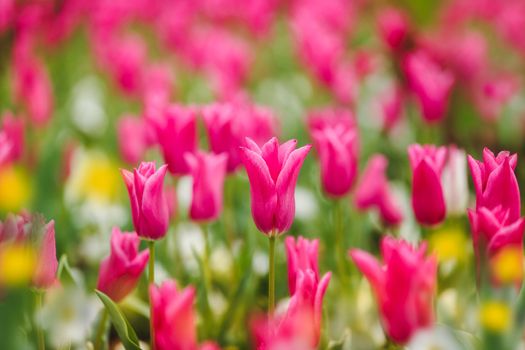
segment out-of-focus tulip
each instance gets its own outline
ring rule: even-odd
[[[399,10],[392,8],[388,8],[379,13],[378,23],[378,27],[381,39],[388,48],[393,51],[399,51],[406,42],[409,30],[409,25],[408,20],[405,14]]]
[[[454,81],[453,75],[440,67],[423,51],[407,54],[405,59],[404,66],[405,73],[409,84],[409,87],[416,97],[420,107],[423,118],[428,123],[438,122],[445,117],[448,107],[450,96]]]
[[[268,235],[279,235],[289,229],[293,221],[295,213],[295,201],[294,196],[296,184],[300,169],[311,147],[307,145],[295,150],[297,140],[291,140],[280,145],[277,138],[272,138],[260,148],[252,139],[246,138],[247,147],[242,147],[241,159],[246,169],[250,182],[252,215],[257,228],[262,232]]]
[[[448,157],[447,162],[443,170],[442,182],[445,198],[447,213],[455,215],[464,215],[466,209],[467,209],[469,193],[468,188],[466,155],[465,151],[454,146],[450,146],[448,150]]]
[[[165,111],[164,118],[154,121],[157,134],[157,140],[162,151],[163,156],[169,170],[172,174],[181,175],[187,174],[190,171],[184,157],[184,153],[195,153],[197,146],[197,133],[195,112],[191,109],[176,105],[171,105]]]
[[[223,154],[217,155],[198,151],[194,154],[186,154],[186,161],[189,167],[193,180],[193,188],[192,201],[189,215],[192,220],[199,221],[214,220],[218,218],[222,211],[223,205],[223,197],[224,181],[226,173],[227,155]]]
[[[163,165],[157,170],[154,162],[142,162],[138,168],[134,169],[133,173],[126,170],[121,170],[128,192],[130,200],[132,215],[132,220],[137,234],[142,238],[152,240],[163,238],[167,231],[169,222],[169,210],[163,187],[164,178],[167,171],[167,165]]]
[[[386,176],[386,171],[388,164],[388,160],[382,155],[374,155],[369,161],[356,190],[354,200],[356,207],[361,210],[365,210],[374,207],[378,210],[382,220],[385,224],[392,225],[398,225],[403,219],[403,215],[400,209],[396,204],[392,196]]]
[[[23,153],[24,147],[24,125],[22,119],[16,118],[10,113],[4,113],[3,117],[2,128],[0,131],[0,134],[4,134],[5,140],[4,142],[10,145],[8,154],[7,155],[7,161],[12,162],[16,161],[20,159]]]
[[[290,236],[285,239],[285,242],[288,266],[288,279],[289,291],[291,295],[295,294],[297,277],[298,272],[302,270],[312,270],[315,274],[315,279],[319,281],[318,255],[319,239],[309,240],[299,236],[296,241],[295,237]]]
[[[160,350],[216,350],[220,349],[214,342],[205,342],[199,346],[197,342],[196,322],[196,316],[193,308],[196,290],[191,286],[182,290],[178,289],[175,282],[171,280],[167,280],[160,286],[150,285],[149,290],[149,295],[153,313],[152,317],[155,330],[155,349]]]
[[[173,74],[168,65],[159,64],[149,66],[144,70],[142,80],[142,97],[145,105],[154,105],[162,107],[166,106],[174,89],[173,80],[174,82]]]
[[[275,134],[276,130],[276,119],[272,112],[265,108],[249,104],[239,103],[225,103],[221,104],[215,104],[205,107],[202,111],[204,122],[208,136],[211,150],[216,154],[223,153],[228,153],[228,172],[234,172],[241,163],[239,146],[245,146],[245,138],[249,137],[259,145],[261,145]]]
[[[485,77],[473,83],[471,88],[474,102],[482,117],[488,120],[495,120],[501,115],[502,111],[505,106],[517,92],[519,88],[519,84],[515,76],[510,75],[498,74],[500,75]]]
[[[412,171],[412,207],[417,221],[421,224],[430,226],[438,224],[445,219],[446,211],[446,206],[441,179],[442,172],[446,161],[447,151],[447,147],[439,147],[432,145],[423,145],[415,144],[408,147],[409,160]]]
[[[32,270],[25,273],[31,272],[33,286],[40,289],[47,289],[55,283],[58,264],[56,256],[55,231],[53,220],[46,224],[41,216],[26,214],[20,215],[16,215],[9,214],[3,224],[0,220],[0,247],[14,244],[20,247],[27,247],[22,251],[35,253],[27,256],[28,259],[35,258],[34,265],[30,263]],[[29,262],[21,262],[24,266],[13,266],[14,269],[23,269]],[[14,274],[18,273],[14,270]]]
[[[4,31],[10,27],[14,19],[15,9],[16,2],[13,0],[4,0],[0,1],[0,33],[4,32]]]
[[[520,209],[521,207],[519,186],[514,171],[517,164],[517,154],[511,154],[507,151],[500,152],[497,156],[486,147],[483,151],[483,161],[476,160],[469,155],[468,161],[476,193],[476,208],[486,207],[491,210],[501,206],[502,210],[508,210],[509,220],[514,221],[520,217]]]
[[[378,262],[376,258],[367,252],[356,249],[350,250],[350,255],[357,266],[369,281],[375,293],[384,329],[388,336],[394,341],[401,344],[406,343],[417,330],[431,326],[434,321],[433,300],[436,289],[436,283],[437,263],[434,257],[425,257],[426,249],[426,244],[422,244],[419,248],[415,248],[403,240],[397,240],[388,236],[382,239],[381,250],[383,265]]]
[[[315,120],[310,122],[310,132],[316,149],[320,159],[322,184],[325,192],[329,195],[335,197],[340,197],[346,195],[350,190],[353,184],[357,174],[358,160],[358,136],[357,131],[352,121],[346,119],[349,112],[342,110],[340,116],[334,116],[339,113],[335,110],[315,112],[313,118],[325,118],[328,120]]]
[[[127,115],[120,118],[117,125],[117,134],[120,154],[125,161],[130,164],[137,164],[142,158],[148,146],[146,133],[147,131],[146,124],[143,119]]]
[[[387,132],[397,125],[400,120],[403,116],[404,110],[403,106],[404,102],[404,98],[402,89],[396,85],[389,90],[381,97],[380,101],[380,105],[382,116],[382,126],[383,130]]]
[[[16,59],[14,66],[14,93],[15,99],[24,105],[28,115],[32,121],[39,125],[45,124],[51,116],[53,105],[53,99],[51,83],[44,67],[41,62],[31,57]]]
[[[484,259],[489,259],[491,267],[497,266],[497,262],[499,255],[510,251],[509,248],[518,253],[517,255],[518,259],[512,262],[511,266],[505,267],[508,269],[513,269],[518,272],[511,277],[510,280],[502,280],[507,278],[498,274],[498,270],[491,275],[494,281],[505,283],[520,283],[523,276],[523,265],[522,267],[523,253],[522,243],[525,226],[525,220],[522,218],[512,219],[509,214],[509,210],[499,206],[492,209],[484,207],[468,211],[469,220],[471,225],[474,250],[477,258],[478,266],[478,273],[485,273],[488,271],[481,271],[480,262]]]
[[[145,268],[149,258],[149,250],[145,250],[139,253],[139,249],[140,239],[135,232],[127,233],[122,233],[118,227],[112,229],[111,244],[111,250],[110,255],[101,262],[97,286],[97,289],[103,292],[116,302],[118,302],[125,298],[136,286],[142,273]]]

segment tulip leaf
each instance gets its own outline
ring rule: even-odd
[[[72,284],[80,287],[83,283],[81,278],[70,266],[66,254],[61,256],[57,270],[57,279],[62,282],[66,284]]]
[[[95,290],[95,292],[104,305],[108,312],[110,316],[111,321],[123,345],[126,350],[140,350],[139,341],[136,333],[119,308],[108,296],[99,290]]]

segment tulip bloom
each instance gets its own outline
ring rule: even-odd
[[[482,207],[475,210],[469,210],[468,215],[471,226],[474,249],[478,264],[478,278],[480,271],[480,263],[481,259],[488,258],[490,265],[494,266],[499,254],[509,248],[519,253],[519,258],[514,267],[509,266],[508,268],[514,268],[519,272],[517,276],[520,280],[508,281],[499,281],[497,274],[492,278],[498,282],[513,282],[520,283],[523,273],[522,261],[523,259],[523,251],[522,244],[525,225],[525,219],[522,218],[512,219],[510,215],[510,210],[500,206],[493,209]]]
[[[140,118],[138,118],[131,116],[124,116],[119,119],[117,126],[117,133],[119,149],[121,155],[124,161],[130,164],[136,164],[141,160],[148,146],[145,121]]]
[[[388,132],[394,128],[398,124],[400,120],[403,116],[404,109],[403,108],[404,101],[404,95],[402,89],[399,87],[395,86],[385,93],[381,98],[380,103],[380,107],[382,114],[382,129],[386,132]]]
[[[303,270],[312,270],[315,274],[317,280],[319,279],[318,256],[319,239],[309,240],[302,237],[298,237],[297,240],[291,236],[285,239],[285,243],[288,265],[288,277],[289,291],[292,296],[295,292],[298,271]]]
[[[132,215],[132,220],[137,234],[144,239],[155,240],[162,238],[167,232],[169,221],[169,213],[168,204],[163,189],[163,182],[167,169],[167,165],[163,165],[157,171],[154,162],[142,162],[138,168],[134,169],[133,173],[126,170],[121,170],[128,192],[130,200]]]
[[[352,259],[368,280],[374,290],[385,331],[390,338],[397,343],[403,344],[409,341],[411,337],[417,330],[431,326],[434,321],[433,300],[436,289],[436,283],[437,263],[434,257],[425,258],[426,243],[416,249],[403,240],[397,240],[388,236],[382,239],[381,252],[383,259],[382,267],[375,257],[364,251],[353,249],[349,252]]]
[[[514,173],[517,163],[517,156],[506,151],[500,152],[497,156],[488,149],[486,147],[483,151],[483,161],[478,161],[468,155],[468,162],[474,184],[476,195],[476,208],[486,207],[491,210],[501,206],[503,210],[508,210],[509,220],[513,221],[519,218],[521,208],[520,195],[518,183]]]
[[[350,190],[354,182],[357,173],[358,159],[358,134],[352,120],[346,120],[347,113],[343,110],[341,117],[333,117],[338,111],[326,111],[324,117],[328,119],[335,118],[325,122],[319,121],[311,122],[310,132],[316,149],[320,159],[321,171],[321,177],[324,191],[329,195],[335,197],[341,197],[347,194]]]
[[[402,49],[407,40],[409,29],[408,19],[404,13],[394,8],[389,8],[382,11],[379,16],[378,23],[378,27],[381,39],[388,48],[393,51],[398,51]]]
[[[430,226],[439,224],[445,218],[446,212],[446,207],[441,180],[441,176],[446,159],[447,151],[447,147],[438,147],[431,145],[423,145],[415,144],[408,147],[408,153],[413,176],[412,183],[412,205],[417,221],[421,224]]]
[[[425,52],[417,52],[407,55],[404,63],[404,67],[410,90],[414,93],[418,101],[423,118],[428,123],[438,122],[443,119],[448,108],[449,100],[454,81],[453,75],[449,72],[440,68]]]
[[[253,140],[246,138],[247,147],[242,147],[241,159],[245,166],[250,182],[252,215],[257,228],[262,232],[271,236],[278,235],[288,230],[292,224],[295,213],[295,201],[294,196],[296,183],[301,166],[311,147],[310,145],[295,149],[297,141],[291,140],[280,145],[276,138],[272,138],[260,148]]]
[[[190,218],[195,221],[206,220],[215,220],[221,214],[223,206],[223,197],[224,181],[226,173],[227,155],[223,154],[216,155],[197,151],[195,154],[186,153],[185,157],[193,179],[193,188],[192,201],[190,211]]]
[[[382,155],[374,155],[369,161],[356,190],[354,200],[356,207],[361,210],[365,210],[372,207],[377,208],[383,222],[390,225],[398,225],[403,219],[403,215],[392,196],[386,176],[386,169],[388,165],[388,160]]]
[[[178,289],[174,281],[169,280],[164,282],[161,286],[150,285],[149,290],[150,301],[153,311],[152,318],[155,331],[155,349],[160,350],[218,350],[219,348],[214,342],[205,342],[199,346],[197,342],[196,321],[196,317],[193,307],[195,299],[196,290],[192,287],[188,287],[183,290]]]
[[[97,286],[97,289],[103,292],[116,302],[118,302],[125,298],[136,286],[142,273],[146,267],[149,257],[149,250],[145,250],[139,253],[139,249],[140,239],[135,232],[126,233],[122,233],[118,227],[114,227],[112,232],[111,241],[111,250],[110,255],[101,262]]]
[[[193,110],[180,106],[174,105],[167,108],[163,119],[153,121],[157,134],[157,139],[165,161],[171,174],[182,175],[189,173],[189,169],[184,157],[184,153],[195,153],[197,146],[197,134],[195,114]]]
[[[225,103],[223,104],[214,104],[203,108],[202,113],[211,149],[215,154],[224,153],[228,153],[228,165],[227,169],[230,173],[235,171],[241,163],[239,146],[245,146],[245,140],[248,136],[259,145],[261,145],[276,133],[276,118],[270,110],[249,104],[233,103]]]
[[[56,254],[55,231],[54,222],[52,219],[44,228],[44,235],[43,235],[38,254],[36,270],[33,280],[33,285],[37,288],[45,289],[50,287],[55,283],[58,264]]]

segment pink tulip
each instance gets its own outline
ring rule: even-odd
[[[403,215],[399,207],[392,196],[386,176],[386,171],[388,164],[388,160],[382,155],[373,155],[369,161],[356,190],[354,199],[356,207],[361,210],[365,210],[374,207],[378,210],[382,220],[385,224],[392,225],[397,225],[401,223],[403,219]]]
[[[487,120],[495,120],[500,117],[504,107],[506,106],[519,89],[519,83],[515,76],[511,75],[499,74],[491,76],[484,77],[472,84],[472,91],[474,102],[482,117]]]
[[[8,214],[4,222],[0,222],[0,244],[16,242],[30,244],[37,252],[37,259],[36,268],[33,274],[32,283],[35,288],[46,289],[50,287],[55,283],[58,264],[56,256],[55,231],[53,220],[46,224],[41,216],[27,213],[23,213],[19,215]]]
[[[9,145],[9,150],[5,157],[6,162],[14,162],[20,159],[23,154],[24,144],[24,125],[22,119],[16,118],[10,113],[4,113],[3,118],[2,129],[0,130],[0,134],[3,134],[5,139],[3,142],[4,145]]]
[[[183,175],[188,173],[189,169],[184,157],[184,153],[195,153],[197,146],[197,134],[195,112],[191,109],[176,105],[172,105],[165,110],[164,119],[153,122],[157,133],[157,139],[165,161],[168,165],[169,170],[172,174]]]
[[[352,259],[368,280],[374,290],[385,332],[394,342],[405,344],[417,330],[431,326],[434,321],[433,300],[436,289],[436,283],[437,263],[434,257],[425,258],[426,244],[422,244],[419,248],[415,248],[405,241],[386,236],[382,241],[381,250],[383,261],[383,267],[375,257],[364,251],[353,249],[349,252]]]
[[[297,275],[299,271],[311,270],[315,273],[315,277],[318,282],[319,278],[318,255],[319,239],[312,240],[308,240],[302,237],[298,237],[297,243],[295,237],[290,236],[285,239],[286,250],[288,265],[288,279],[289,291],[292,296],[295,292],[296,288]]]
[[[149,258],[149,250],[145,250],[139,253],[139,249],[140,239],[135,232],[122,233],[118,227],[112,229],[111,244],[111,254],[101,262],[97,286],[97,289],[103,292],[116,302],[118,302],[125,298],[136,286],[142,273],[145,268]]]
[[[357,130],[353,125],[353,123],[345,118],[347,112],[343,111],[341,117],[337,117],[338,122],[335,120],[323,122],[317,121],[310,124],[310,131],[316,149],[320,159],[322,185],[325,192],[329,195],[335,197],[341,197],[347,194],[350,190],[353,184],[357,174],[358,160],[358,137]],[[334,117],[329,117],[329,115],[337,114],[337,111],[327,111],[326,119]],[[312,125],[318,125],[313,128]]]
[[[223,192],[227,161],[227,154],[222,154],[216,155],[198,151],[194,154],[186,153],[185,158],[190,170],[193,180],[193,188],[192,201],[190,211],[190,219],[197,221],[203,221],[214,220],[218,218],[222,211],[223,205]]]
[[[517,156],[506,151],[500,152],[497,156],[488,149],[486,147],[483,151],[483,161],[479,161],[468,155],[468,162],[474,184],[476,195],[476,209],[484,207],[490,210],[500,207],[505,211],[508,211],[509,221],[516,221],[520,216],[521,207],[519,186],[514,171],[517,164]]]
[[[117,125],[117,134],[119,150],[123,160],[130,164],[137,164],[143,157],[143,156],[148,146],[146,131],[147,132],[146,124],[144,120],[133,116],[125,115],[120,118]]]
[[[404,66],[406,77],[408,81],[409,87],[416,97],[424,120],[428,123],[438,122],[444,118],[447,111],[454,80],[453,74],[443,69],[435,62],[423,51],[418,52],[411,53],[406,56]]]
[[[504,248],[512,247],[519,251],[523,257],[523,251],[522,244],[525,225],[525,219],[521,217],[516,219],[511,219],[509,213],[509,209],[504,209],[500,206],[492,209],[484,207],[479,208],[475,210],[468,210],[468,215],[472,231],[472,238],[475,252],[478,264],[478,278],[481,271],[480,264],[481,259],[487,258],[491,260]],[[516,282],[521,284],[521,280]],[[496,282],[497,278],[493,277]]]
[[[399,10],[392,8],[385,9],[379,14],[378,25],[380,36],[385,45],[392,51],[400,51],[406,43],[409,32],[409,25],[408,20],[405,14]]]
[[[42,239],[38,255],[36,271],[33,279],[33,283],[36,288],[46,289],[50,287],[55,283],[58,264],[56,255],[55,232],[54,221],[52,220],[44,227],[44,235]]]
[[[247,103],[224,103],[222,104],[214,104],[203,108],[202,113],[204,122],[209,140],[211,150],[215,153],[228,153],[228,172],[234,172],[241,163],[239,146],[245,146],[245,138],[249,137],[259,145],[261,145],[276,133],[276,118],[270,110]]]
[[[154,162],[142,162],[138,169],[134,169],[133,173],[126,170],[121,170],[125,183],[127,187],[130,200],[133,223],[137,234],[142,238],[150,240],[156,240],[162,238],[167,232],[169,221],[169,211],[168,204],[163,189],[163,182],[167,169],[167,165],[163,165],[157,170]]]
[[[279,146],[277,138],[272,138],[260,148],[253,140],[246,138],[247,147],[242,147],[241,159],[244,164],[250,182],[252,215],[255,223],[259,230],[265,234],[276,235],[283,233],[289,229],[293,221],[295,213],[295,188],[300,169],[306,156],[312,146],[308,145],[295,150],[297,140],[291,140]]]
[[[169,280],[164,282],[161,286],[150,285],[149,290],[150,302],[152,306],[152,315],[153,325],[155,329],[155,349],[160,350],[193,350],[197,349],[197,336],[195,324],[196,318],[193,308],[196,290],[192,287],[188,287],[183,290],[179,290],[174,281]]]
[[[409,146],[408,152],[412,173],[412,207],[417,220],[421,224],[430,226],[438,224],[445,219],[446,211],[446,207],[442,185],[441,178],[447,155],[447,147],[437,147],[433,145],[423,145],[416,144]]]
[[[15,18],[16,6],[16,0],[0,0],[0,33],[2,33],[8,29],[12,24]]]
[[[151,65],[145,68],[142,75],[142,98],[145,105],[157,105],[163,107],[167,105],[174,89],[173,81],[174,81],[173,73],[167,64],[154,64],[156,65]]]
[[[42,63],[35,58],[31,57],[24,57],[16,59],[14,63],[14,93],[15,99],[23,104],[28,114],[32,121],[39,125],[45,124],[51,116],[53,107],[52,87],[47,73]]]

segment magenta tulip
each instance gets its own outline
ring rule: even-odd
[[[349,254],[357,266],[368,280],[374,290],[385,332],[394,341],[401,344],[407,343],[417,330],[431,326],[434,321],[433,300],[436,289],[437,262],[434,257],[425,257],[426,243],[416,249],[403,240],[398,240],[387,236],[382,240],[381,249],[383,260],[382,267],[375,257],[368,253],[357,249],[352,249]]]
[[[403,215],[399,207],[392,196],[386,176],[386,171],[388,164],[388,160],[382,155],[374,155],[369,161],[366,168],[356,189],[354,200],[356,207],[361,210],[366,210],[370,208],[375,208],[378,210],[383,223],[390,225],[399,225],[403,219]]]
[[[379,13],[378,26],[380,36],[385,45],[392,51],[400,51],[406,43],[409,31],[409,25],[407,17],[404,13],[399,10],[392,8],[388,8]]]
[[[286,238],[285,242],[288,266],[288,279],[289,291],[292,296],[295,292],[298,271],[303,270],[312,270],[315,274],[316,279],[319,280],[318,255],[319,239],[309,240],[302,237],[298,237],[297,240],[291,236]]]
[[[189,215],[192,220],[201,221],[214,220],[218,218],[222,211],[223,207],[223,196],[224,182],[226,174],[227,158],[227,154],[221,154],[217,155],[198,151],[195,154],[187,153],[185,157],[193,179],[193,188],[192,201]]]
[[[289,229],[293,221],[295,213],[295,188],[300,169],[311,147],[310,145],[295,149],[297,141],[291,140],[279,145],[277,138],[272,138],[260,148],[255,142],[248,138],[246,139],[247,147],[242,147],[241,157],[250,181],[252,215],[257,228],[262,232],[268,235],[273,236],[283,233]]]
[[[164,117],[154,121],[155,127],[157,134],[157,140],[161,149],[164,159],[171,173],[177,175],[183,175],[188,173],[189,169],[184,157],[184,153],[195,153],[197,146],[197,139],[196,120],[195,113],[192,109],[176,105],[172,105],[166,109]]]
[[[350,190],[353,184],[357,174],[358,162],[358,137],[357,130],[352,119],[347,119],[348,112],[341,111],[341,116],[337,116],[338,112],[334,110],[329,110],[322,112],[317,112],[315,117],[310,118],[317,118],[321,115],[328,120],[324,121],[319,120],[310,122],[310,132],[320,160],[321,174],[322,183],[324,191],[329,195],[335,197],[341,197],[347,194]]]
[[[149,250],[145,250],[139,253],[139,249],[140,239],[135,232],[122,233],[118,227],[112,229],[111,242],[111,250],[110,255],[101,262],[97,286],[97,289],[103,292],[116,302],[118,302],[125,298],[136,286],[142,273],[147,265],[149,257]]]
[[[446,213],[446,207],[442,185],[441,178],[447,155],[447,148],[430,145],[423,145],[415,144],[408,147],[408,153],[413,176],[412,183],[412,205],[415,216],[417,220],[420,224],[429,226],[436,225],[444,220]]]
[[[33,285],[37,288],[45,289],[50,287],[55,283],[58,266],[58,263],[56,255],[55,230],[54,220],[51,220],[44,228],[44,235],[43,235],[38,254],[37,265],[34,277],[33,278]]]
[[[522,244],[525,225],[525,219],[521,217],[516,219],[512,219],[509,214],[511,211],[500,206],[493,209],[489,209],[485,207],[478,208],[477,210],[469,210],[468,215],[471,226],[473,243],[478,265],[478,278],[481,271],[481,259],[489,258],[489,261],[494,259],[498,253],[507,248],[512,248],[523,256],[523,251]],[[493,280],[497,281],[497,276],[493,276]],[[516,266],[516,269],[521,269],[521,266]],[[520,283],[521,279],[514,282]]]
[[[443,69],[435,62],[426,53],[421,51],[407,55],[404,63],[404,67],[410,90],[412,91],[417,99],[423,118],[427,123],[434,123],[442,120],[447,112],[450,96],[454,82],[454,77],[450,72]]]
[[[514,170],[517,164],[517,154],[511,154],[507,151],[501,152],[496,156],[486,147],[483,151],[483,161],[478,161],[468,155],[468,161],[476,193],[476,208],[486,207],[491,210],[501,206],[503,210],[508,211],[509,221],[516,221],[520,216],[521,205],[519,187]]]
[[[169,212],[168,203],[165,196],[163,188],[163,182],[167,169],[167,165],[163,165],[157,171],[154,162],[142,162],[138,169],[134,169],[133,173],[126,170],[121,170],[128,192],[130,200],[132,215],[132,220],[137,234],[142,238],[150,240],[156,240],[162,238],[167,232],[169,221]]]

